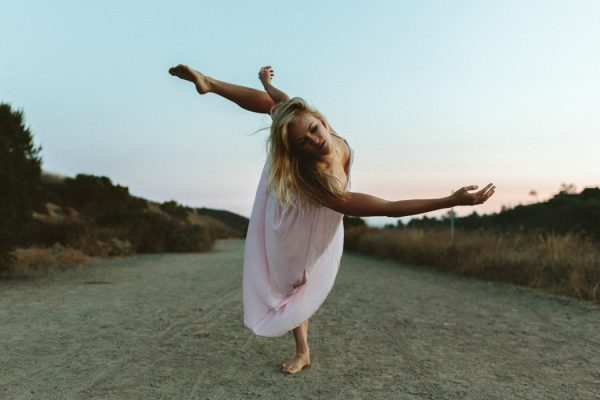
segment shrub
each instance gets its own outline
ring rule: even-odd
[[[181,252],[205,251],[212,249],[214,243],[214,239],[210,234],[208,228],[181,222],[153,212],[140,212],[129,215],[117,225],[126,232],[125,237],[129,239],[135,252],[142,253]]]
[[[14,253],[15,255],[13,263],[7,268],[1,271],[3,276],[18,276],[31,273],[33,271],[45,268],[66,268],[84,264],[90,261],[90,257],[76,249],[65,247],[59,244],[49,247],[42,247],[34,246],[27,248],[17,248]]]
[[[15,258],[13,251],[23,234],[23,227],[30,221],[33,208],[35,193],[39,188],[41,169],[41,159],[38,155],[42,147],[34,147],[30,130],[24,126],[22,111],[12,111],[10,104],[0,103],[0,189],[0,240],[0,269],[8,267]]]
[[[113,185],[111,181],[108,177],[83,174],[79,174],[74,178],[66,178],[64,186],[62,188],[62,205],[72,207],[84,214],[92,216],[99,225],[106,225],[118,221],[132,213],[140,211],[146,208],[146,201],[142,199],[130,196],[128,188],[120,185]]]

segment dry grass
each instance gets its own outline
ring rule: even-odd
[[[505,234],[484,231],[470,232],[457,232],[451,244],[448,231],[428,231],[417,229],[390,229],[357,228],[348,230],[346,237],[346,248],[376,256],[395,259],[409,264],[430,266],[438,269],[491,280],[499,280],[548,290],[554,293],[575,297],[600,303],[600,247],[598,242],[589,238],[568,234],[564,235]]]
[[[127,233],[125,228],[111,227],[87,227],[85,233],[71,240],[68,247],[76,249],[87,255],[105,258],[115,256],[125,256],[134,254],[130,241],[118,239],[120,237],[125,237]]]
[[[44,248],[42,247],[18,248],[14,251],[15,259],[13,263],[10,267],[7,272],[22,274],[26,274],[33,271],[44,268],[67,268],[87,263],[92,259],[79,250],[73,248],[57,245]]]

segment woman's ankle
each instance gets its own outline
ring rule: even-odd
[[[217,92],[219,81],[211,77],[202,74],[204,85],[205,90],[208,94],[208,92],[212,92],[217,93]]]

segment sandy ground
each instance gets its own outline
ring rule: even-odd
[[[161,254],[102,261],[95,265],[40,274],[26,280],[0,280],[0,399],[221,399],[258,398],[277,399],[600,399],[600,308],[579,301],[555,297],[524,288],[457,277],[421,268],[412,268],[351,253],[345,253],[334,289],[308,326],[313,366],[295,377],[279,373],[279,364],[293,354],[292,333],[273,339],[256,337],[242,324],[241,275],[243,240],[219,241],[216,252],[205,254]]]

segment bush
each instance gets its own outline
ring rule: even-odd
[[[15,261],[10,267],[0,271],[0,276],[5,277],[28,275],[36,270],[51,268],[61,268],[63,269],[88,263],[91,259],[87,255],[76,249],[70,248],[66,248],[58,244],[51,247],[39,247],[35,246],[27,248],[17,248],[15,251]]]
[[[79,174],[74,178],[67,178],[61,192],[62,201],[59,204],[72,207],[84,214],[92,216],[99,225],[106,225],[120,220],[133,212],[136,212],[146,208],[146,201],[135,197],[130,196],[128,188],[120,185],[113,185],[111,181],[108,177],[83,174]]]
[[[184,221],[186,220],[188,215],[188,211],[186,207],[179,205],[176,201],[172,200],[173,201],[164,202],[160,205],[160,209],[175,218]]]
[[[35,196],[35,192],[39,190],[41,171],[41,159],[38,155],[42,147],[34,147],[30,130],[24,126],[22,111],[11,111],[11,106],[0,102],[0,188],[3,188],[0,192],[0,269],[7,268],[15,259],[13,251],[23,235],[23,227],[27,225],[31,219]]]
[[[66,246],[84,234],[86,230],[86,225],[70,220],[47,222],[36,219],[34,219],[24,227],[24,234],[22,240],[20,240],[18,245],[21,247],[38,246],[51,246],[57,243]]]
[[[119,228],[125,232],[125,236],[131,243],[135,253],[185,252],[206,251],[212,249],[214,243],[214,239],[206,227],[188,224],[170,218],[157,213],[146,211],[142,211],[131,215],[119,222]]]

